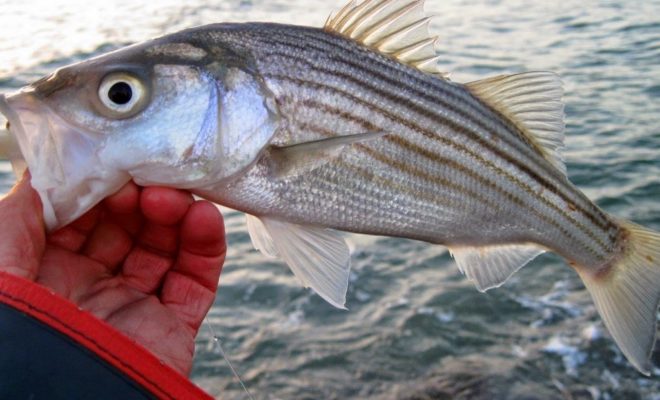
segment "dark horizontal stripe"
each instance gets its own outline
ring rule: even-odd
[[[516,159],[511,155],[496,147],[490,147],[490,143],[474,132],[466,130],[472,139],[484,147],[491,149],[494,153],[513,165],[548,189],[553,193],[568,203],[576,205],[579,211],[595,225],[607,231],[613,241],[616,236],[612,231],[616,227],[603,212],[587,199],[579,194],[574,198],[565,192],[561,191],[560,187]],[[366,82],[358,79],[349,74],[332,69],[323,68],[310,63],[307,59],[293,56],[289,54],[270,51],[271,54],[301,62],[307,63],[309,67],[317,71],[335,75],[341,78],[345,79],[358,86],[365,87]],[[416,90],[416,94],[428,101],[440,104],[449,110],[477,125],[486,132],[491,130],[479,120],[474,118],[472,113],[467,113],[438,97],[429,96],[428,91],[422,91]],[[365,74],[370,74],[394,86],[400,83],[383,74],[377,74],[373,69],[367,69],[364,65],[342,57],[340,61],[353,68],[361,70]],[[518,135],[528,142],[526,137],[512,124],[503,124],[504,119],[485,115],[479,107],[472,107],[473,112],[482,113],[483,117],[500,125],[500,128],[507,132],[518,131]],[[380,95],[402,105],[410,105],[409,99],[399,96],[395,93],[388,92],[386,97],[381,91]],[[306,51],[312,45],[306,42],[304,47],[291,42],[275,41],[271,44],[293,47],[301,51]],[[520,143],[507,140],[507,144],[521,151]],[[531,160],[538,163],[540,159],[547,162],[543,156],[535,152],[539,159]],[[369,86],[372,91],[378,91],[375,87]],[[426,108],[426,113],[436,111]],[[414,75],[410,73],[410,78],[417,79]],[[446,92],[451,96],[456,97],[454,93]],[[431,80],[427,80],[422,82],[428,84]],[[295,41],[300,43],[300,37]],[[437,89],[443,89],[438,84]],[[464,104],[469,105],[463,98]],[[327,43],[331,45],[336,45],[336,43]],[[584,205],[588,208],[583,208],[580,204]],[[321,48],[316,50],[325,50]]]
[[[344,56],[345,52],[333,52],[334,60],[339,60],[355,69],[359,69],[363,73],[375,76],[391,85],[396,86],[400,85],[400,81],[392,78],[390,72],[396,65],[400,73],[406,77],[407,88],[416,90],[416,96],[434,104],[438,104],[460,116],[478,125],[485,131],[490,131],[487,127],[481,124],[481,120],[471,118],[476,116],[494,122],[505,135],[498,138],[504,139],[507,144],[532,161],[538,163],[538,159],[533,159],[532,155],[545,161],[545,157],[540,149],[513,123],[506,118],[495,118],[487,112],[493,112],[501,116],[481,99],[475,96],[461,85],[457,84],[452,84],[445,80],[434,77],[430,78],[428,74],[423,73],[417,69],[399,61],[395,61],[390,57],[370,48],[357,44],[353,41],[335,33],[329,32],[322,33],[316,30],[305,30],[304,37],[332,47],[340,47],[345,50],[352,51],[358,48],[371,55],[370,59],[382,68],[382,72],[375,68],[373,63],[367,66],[365,62],[356,62],[354,58]],[[316,47],[308,39],[304,44],[308,49],[325,50],[321,47]],[[454,107],[453,103],[447,100],[452,99],[462,101],[461,107]],[[292,36],[287,32],[283,32],[283,36]],[[410,81],[416,85],[411,87]]]
[[[416,96],[434,104],[440,105],[465,119],[470,121],[479,126],[485,131],[490,130],[478,120],[471,117],[478,116],[493,122],[506,134],[514,134],[513,139],[505,136],[499,138],[506,139],[506,143],[528,157],[532,154],[537,157],[544,159],[542,154],[517,127],[506,119],[495,119],[483,111],[492,109],[483,106],[483,102],[467,91],[456,88],[445,83],[441,84],[439,79],[429,79],[427,75],[420,75],[419,71],[406,66],[406,71],[398,70],[407,80],[408,85],[411,80],[418,86],[414,87],[407,85],[406,89],[415,90]],[[363,73],[377,78],[393,86],[400,86],[401,82],[390,76],[394,65],[401,66],[405,64],[395,63],[385,56],[369,49],[365,54],[373,55],[378,54],[371,61],[378,61],[377,66],[390,70],[382,73],[371,64],[367,66],[365,62],[357,62],[352,58],[343,57],[343,52],[333,52],[333,61],[343,63]],[[319,42],[324,43],[331,47],[339,47],[343,50],[353,51],[357,48],[354,43],[340,36],[331,33],[326,35],[308,36]],[[319,52],[327,53],[327,48],[314,46],[313,42],[305,41],[304,45],[299,45],[292,42],[277,41],[277,37],[269,37],[270,44],[277,44],[281,46],[293,47],[301,51],[315,50]],[[453,103],[446,100],[452,98],[457,99],[465,103],[462,107],[454,107]],[[297,39],[283,32],[281,36],[288,36],[292,39]],[[328,35],[334,40],[328,42]],[[300,42],[299,36],[296,41]]]
[[[488,199],[480,196],[477,192],[471,191],[464,187],[456,185],[450,181],[436,175],[431,175],[425,171],[400,162],[395,159],[390,158],[372,149],[365,145],[358,144],[356,146],[373,159],[410,175],[431,183],[439,183],[456,191],[467,197],[472,197],[486,205],[500,211],[502,211],[498,203],[489,201]],[[451,163],[453,168],[458,166],[457,170],[465,174],[505,196],[510,201],[521,207],[526,207],[523,201],[515,196],[502,191],[491,182],[484,179],[473,172],[457,164],[452,160],[446,159],[447,163]],[[555,221],[536,210],[528,208],[539,219],[554,227],[560,232],[568,237],[573,237],[572,234]],[[334,133],[321,127],[313,127],[310,125],[305,127],[325,136],[332,136]],[[394,190],[401,189],[402,186],[380,177],[379,182]],[[359,171],[357,166],[350,164],[341,164],[353,169],[357,173],[366,178],[370,178],[375,175]],[[598,258],[599,254],[591,248],[585,245],[585,249]],[[426,196],[426,200],[435,201],[435,198]],[[462,202],[450,201],[456,205],[461,206]],[[406,187],[407,192],[411,193]]]
[[[423,171],[413,167],[408,164],[399,162],[380,153],[363,144],[357,144],[356,147],[374,159],[408,174],[419,178],[423,178],[426,182],[442,185],[466,196],[474,198],[483,203],[496,209],[500,209],[499,205],[482,196],[478,193],[461,186],[441,176],[429,174]],[[320,126],[308,123],[302,123],[295,121],[296,126],[301,130],[318,134],[324,137],[332,137],[337,136],[335,132]],[[385,129],[372,124],[365,120],[360,119],[347,113],[342,112],[334,115],[339,116],[348,116],[351,121],[361,124],[367,129],[380,131]],[[401,189],[406,193],[410,195],[415,195],[419,194],[410,190],[410,188],[402,185],[390,185],[390,188]],[[438,195],[434,192],[433,196],[428,196],[424,198],[432,204],[436,203]],[[339,161],[333,161],[350,168],[356,168],[359,166]],[[455,205],[460,206],[464,203],[454,201],[448,197],[444,197],[447,202],[453,202]],[[483,182],[482,177],[477,176],[473,177],[478,181]],[[377,177],[372,172],[366,178]],[[391,140],[392,138],[386,136],[386,139]],[[376,178],[383,179],[381,176]],[[453,160],[447,160],[449,163]]]
[[[341,95],[351,101],[362,105],[371,111],[382,115],[396,123],[406,127],[411,130],[419,132],[430,139],[438,141],[459,151],[467,153],[474,159],[506,178],[528,193],[531,197],[541,201],[558,213],[580,230],[603,249],[607,249],[609,247],[597,237],[589,229],[562,210],[557,206],[545,198],[540,196],[530,187],[526,184],[494,164],[468,148],[460,144],[435,134],[414,123],[395,116],[376,105],[367,102],[351,94],[330,86],[316,82],[307,81],[285,75],[269,75],[268,77],[276,80],[287,81],[302,86],[311,86],[318,90],[323,90],[332,91]],[[338,114],[347,113],[345,110],[340,110]],[[456,125],[456,129],[460,131],[461,127]],[[310,103],[313,100],[305,100]]]
[[[607,224],[600,223],[589,211],[599,210],[593,206],[592,210],[586,210],[582,208],[576,209],[579,211],[596,226],[608,231],[609,238],[614,241],[615,235],[611,230],[616,227],[609,220],[605,220]],[[516,166],[523,172],[532,178],[539,177],[530,174],[530,170],[522,164],[516,162],[510,157],[507,161]],[[560,197],[569,204],[575,204],[577,199],[569,199],[564,195],[555,191],[551,190],[549,191]],[[495,149],[491,147],[487,141],[481,140],[477,143],[491,150]],[[455,124],[452,128],[456,131],[461,132],[465,132],[465,130]],[[501,151],[492,151],[497,155],[502,155]],[[542,185],[549,183],[546,181],[544,182],[538,182]],[[557,211],[562,212],[558,208]]]
[[[567,230],[557,221],[528,205],[520,198],[498,186],[493,182],[454,160],[446,158],[431,152],[399,136],[386,136],[385,139],[400,147],[424,157],[440,165],[448,167],[467,176],[497,192],[508,201],[528,210],[542,221],[554,227],[565,236],[574,240],[580,240]],[[433,183],[439,183],[466,196],[470,196],[494,208],[499,208],[499,206],[478,194],[437,175],[431,175],[425,172],[413,168],[409,165],[389,158],[363,145],[358,146],[373,158],[401,171]],[[296,103],[309,108],[315,108],[329,114],[343,118],[360,125],[367,131],[387,131],[386,127],[380,127],[366,120],[342,110],[310,100]],[[300,128],[329,137],[337,134],[325,128],[309,124],[303,124]],[[529,188],[529,193],[534,199],[541,200],[548,205],[553,205]],[[592,233],[585,228],[581,230],[593,241],[604,246]],[[586,243],[582,243],[584,248],[595,256],[599,255],[593,248]],[[559,210],[560,215],[581,226],[578,222]]]

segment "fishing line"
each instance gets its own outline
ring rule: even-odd
[[[229,367],[234,376],[238,381],[249,399],[254,400],[254,399],[236,370],[233,366],[223,349],[221,343],[220,337],[216,333],[207,316],[205,317],[205,321],[211,333],[214,344],[214,347],[216,347]]]

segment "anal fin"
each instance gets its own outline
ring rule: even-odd
[[[537,256],[546,251],[537,245],[533,244],[512,244],[510,245],[502,245],[478,247],[473,247],[453,246],[449,248],[450,252],[455,259],[461,272],[466,275],[466,277],[474,282],[479,291],[483,291],[500,286],[507,281],[509,277],[526,264]]]
[[[248,228],[254,247],[270,257],[277,256],[284,260],[304,287],[310,287],[325,300],[337,308],[345,309],[345,302],[350,270],[350,253],[347,245],[339,232],[319,227],[298,225],[271,218],[259,218],[248,215]]]

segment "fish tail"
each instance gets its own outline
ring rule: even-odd
[[[579,268],[577,270],[594,301],[597,309],[610,333],[628,360],[643,374],[650,375],[651,367],[650,358],[655,344],[657,311],[660,300],[660,234],[625,220],[621,225],[623,231],[621,252],[608,266],[597,271]]]

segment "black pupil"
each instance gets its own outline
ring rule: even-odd
[[[108,94],[108,98],[114,103],[118,105],[124,105],[130,102],[132,95],[132,90],[130,85],[125,82],[117,82],[110,87]]]

